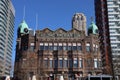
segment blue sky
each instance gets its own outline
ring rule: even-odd
[[[61,27],[62,28],[66,30],[70,30],[72,26],[71,27],[71,22],[72,18],[75,13],[84,13],[87,19],[87,26],[89,25],[91,21],[90,22],[90,17],[94,17],[95,19],[94,15],[95,17],[94,10],[94,0],[12,0],[12,2],[15,8],[16,13],[15,18],[15,28],[14,39],[13,56],[13,60],[14,62],[15,49],[16,41],[17,29],[20,23],[23,19],[24,7],[25,5],[25,18],[24,18],[27,23],[30,29],[31,27],[34,31],[36,28],[35,29],[36,25],[36,13],[38,16],[38,28],[36,29],[43,29],[47,27],[51,29],[51,30],[55,30]]]

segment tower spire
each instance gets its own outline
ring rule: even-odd
[[[37,31],[38,23],[38,14],[36,14],[36,29]]]
[[[24,5],[23,12],[23,21],[25,18],[25,7]]]

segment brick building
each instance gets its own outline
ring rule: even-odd
[[[22,80],[31,80],[33,76],[36,77],[37,80],[45,80],[49,78],[51,79],[54,78],[54,79],[61,78],[65,78],[63,79],[68,80],[71,78],[76,78],[85,77],[89,75],[89,74],[94,75],[96,75],[102,73],[101,64],[101,56],[99,46],[99,40],[97,32],[98,32],[97,26],[92,22],[88,30],[88,35],[86,35],[86,31],[84,30],[79,30],[79,28],[76,28],[72,27],[72,29],[68,31],[64,30],[65,29],[60,28],[54,31],[47,28],[46,28],[42,30],[37,30],[35,31],[35,35],[30,33],[32,32],[30,30],[29,32],[28,26],[24,20],[20,25],[18,29],[18,35],[16,49],[16,55],[15,64],[14,77],[16,77]],[[82,19],[78,19],[76,20],[80,20]]]

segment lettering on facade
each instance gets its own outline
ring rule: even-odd
[[[40,32],[39,37],[43,37],[56,38],[77,38],[81,37],[81,34],[68,33],[64,34],[62,33],[48,33],[50,34],[46,33],[47,34],[43,33],[41,33]]]

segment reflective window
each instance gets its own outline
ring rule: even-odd
[[[90,52],[90,43],[87,43],[86,46],[86,51],[89,52]]]
[[[77,46],[72,46],[72,50],[77,50]]]
[[[53,50],[53,44],[51,43],[49,43],[49,50]]]
[[[58,68],[58,60],[56,58],[54,61],[54,68]]]
[[[70,46],[68,46],[68,50],[72,50],[72,47]]]
[[[53,50],[57,50],[57,46],[55,46],[54,45]]]
[[[65,43],[63,43],[63,50],[67,50],[67,44]]]
[[[46,69],[48,66],[48,59],[46,58],[44,58],[44,64],[43,64]]]
[[[30,51],[34,51],[34,43],[30,43]]]
[[[44,50],[48,50],[49,48],[49,46],[44,46]]]
[[[68,66],[68,60],[66,58],[64,61],[64,68],[67,68]]]
[[[44,46],[40,46],[40,50],[44,50]]]
[[[97,53],[98,49],[98,45],[96,45],[96,48],[95,50]]]
[[[53,46],[49,46],[49,50],[53,50]]]
[[[58,50],[63,50],[63,46],[58,46]]]
[[[63,50],[67,50],[67,46],[63,46]]]
[[[53,68],[53,60],[49,60],[49,67],[52,68]]]
[[[78,62],[77,58],[74,58],[73,65],[74,68],[77,68],[78,66]]]
[[[69,59],[69,68],[72,68],[73,67],[73,63],[72,59]]]
[[[44,46],[43,43],[40,43],[40,50],[44,50]]]
[[[94,59],[94,68],[98,68],[98,64],[97,59]]]
[[[82,46],[78,46],[77,49],[81,51],[82,51]]]
[[[77,48],[76,43],[73,43],[72,48],[72,50],[77,50]]]
[[[83,66],[83,62],[81,58],[79,61],[79,67],[82,68]]]
[[[44,50],[48,50],[49,48],[48,43],[44,43]]]
[[[63,59],[61,58],[59,58],[59,68],[62,68],[63,66]]]
[[[30,51],[34,51],[34,46],[31,45],[30,47]]]

